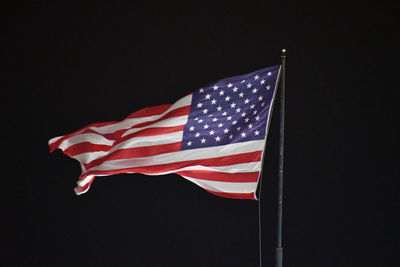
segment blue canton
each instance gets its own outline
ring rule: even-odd
[[[181,150],[209,147],[241,142],[264,139],[266,135],[267,120],[271,111],[272,102],[279,72],[280,66],[275,66],[266,68],[247,74],[223,79],[200,89],[193,93],[191,108],[187,123],[184,129],[182,145]]]

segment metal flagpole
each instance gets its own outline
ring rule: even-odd
[[[284,144],[284,116],[285,94],[285,67],[286,49],[282,49],[282,53],[281,57],[282,61],[280,74],[278,78],[280,79],[281,85],[281,95],[280,126],[280,147],[279,170],[279,194],[278,217],[278,235],[276,253],[276,267],[282,267],[283,254],[282,241],[282,211],[283,189],[283,166]],[[263,169],[261,169],[259,185],[258,204],[258,217],[259,251],[259,263],[260,267],[262,267],[262,251],[261,216],[261,194],[262,176]],[[261,161],[264,162],[264,160]]]
[[[280,114],[280,133],[279,166],[279,174],[278,209],[277,234],[276,262],[276,267],[282,267],[283,261],[282,233],[282,222],[283,198],[283,173],[284,151],[284,130],[285,108],[285,67],[286,53],[286,49],[282,49],[282,53],[281,58],[282,62],[281,77],[280,85],[281,84]]]

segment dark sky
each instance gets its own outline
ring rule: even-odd
[[[164,3],[84,4],[56,4],[42,1],[2,9],[7,29],[5,39],[6,86],[3,90],[3,141],[7,158],[2,186],[3,208],[0,257],[4,266],[258,266],[258,217],[256,201],[226,199],[214,196],[176,175],[150,177],[140,174],[118,175],[97,179],[87,194],[77,197],[72,190],[80,173],[79,164],[58,151],[49,154],[47,142],[50,138],[68,133],[92,122],[118,120],[143,107],[171,103],[201,86],[221,78],[250,72],[268,66],[280,64],[280,48],[287,48],[285,171],[284,194],[284,266],[308,267],[353,266],[399,266],[400,233],[399,169],[397,117],[398,65],[395,37],[398,33],[398,4],[382,1],[371,2],[353,1],[314,3],[307,1],[274,1],[183,4]],[[262,209],[263,266],[275,266],[279,125],[278,100],[272,120],[264,165]]]

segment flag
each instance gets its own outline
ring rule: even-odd
[[[245,199],[256,199],[256,191],[262,166],[262,159],[280,70],[280,66],[272,66],[248,74],[222,79],[201,88],[171,104],[155,106],[142,109],[131,114],[121,121],[113,122],[94,123],[66,135],[52,138],[49,142],[51,152],[58,148],[65,154],[79,161],[82,171],[75,189],[76,194],[86,193],[96,177],[124,173],[140,173],[148,175],[160,175],[174,173],[196,184],[211,193],[223,197]]]

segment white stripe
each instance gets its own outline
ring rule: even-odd
[[[71,137],[63,141],[59,146],[60,149],[64,150],[73,145],[84,142],[89,142],[93,144],[104,145],[113,146],[111,145],[115,142],[114,141],[107,139],[101,135],[94,133],[82,133],[84,134],[79,134]]]
[[[179,171],[197,170],[206,171],[212,171],[229,173],[248,172],[255,172],[260,171],[261,167],[261,162],[259,161],[257,162],[243,163],[230,165],[220,166],[206,166],[198,165],[186,167],[166,172],[161,172],[156,174],[156,175],[160,175],[172,173],[175,173]]]
[[[226,182],[214,181],[197,179],[184,176],[181,176],[188,180],[194,183],[203,188],[213,191],[217,192],[232,193],[250,193],[255,192],[255,191],[257,187],[257,182]]]
[[[94,126],[84,129],[84,130],[91,129],[101,134],[110,134],[115,132],[119,130],[124,130],[133,127],[138,124],[145,122],[158,120],[166,114],[175,109],[182,107],[191,105],[192,97],[192,93],[182,98],[176,102],[164,112],[162,114],[137,118],[128,118],[110,125],[102,126],[98,127]],[[59,136],[53,138],[48,141],[49,145],[57,141],[65,136]],[[101,143],[96,143],[96,140],[86,140],[84,141],[90,142],[94,144],[103,144]],[[63,142],[81,134],[77,133],[69,138],[63,141]],[[177,124],[180,125],[185,124],[187,120],[187,115],[185,121],[181,124]],[[66,144],[63,149],[67,148]],[[176,124],[171,126],[177,126]],[[169,126],[164,126],[167,127]]]
[[[226,182],[206,180],[199,179],[193,178],[186,176],[181,176],[184,178],[194,183],[203,188],[213,191],[217,192],[236,193],[250,193],[255,192],[258,182]],[[75,194],[81,194],[85,193],[88,189],[83,192],[79,192],[78,187],[82,187],[94,177],[89,175],[89,178],[77,182],[78,188],[75,188]]]
[[[85,142],[89,142],[93,144],[108,145],[113,145],[114,141],[107,139],[101,135],[93,133],[81,133],[83,134],[78,134],[66,139],[61,143],[59,147],[63,150],[67,149],[69,146],[80,143]],[[145,129],[157,127],[171,127],[178,126],[186,124],[188,117],[187,115],[184,116],[174,117],[163,120],[156,123],[139,128],[136,128],[129,130],[122,135],[122,137],[128,134],[137,132]],[[159,138],[163,140],[163,137]],[[164,134],[159,135],[163,136]]]
[[[107,145],[112,146],[115,140],[110,140],[106,138],[101,135],[94,133],[81,133],[83,134],[78,134],[64,140],[58,147],[64,150],[73,145],[84,142],[89,142],[93,144],[103,145]],[[145,129],[157,127],[169,127],[178,126],[186,124],[188,117],[186,114],[185,116],[173,117],[144,127],[132,129],[126,132],[123,136],[127,134],[137,132]],[[169,143],[168,139],[171,138],[167,136],[164,141],[165,134],[161,134],[160,137],[150,138],[154,136],[142,137],[137,137],[129,139],[118,145],[118,148],[113,149],[113,151],[125,147],[120,147],[122,143],[129,147],[133,147],[126,144],[131,140],[135,140],[136,138],[140,138],[137,142],[143,144],[137,146],[145,146],[150,145],[153,139],[157,140],[161,140],[159,144],[164,144]],[[179,140],[176,136],[172,139],[175,140],[181,141],[183,132],[180,131],[181,134]]]
[[[142,127],[138,128],[134,128],[126,131],[122,136],[123,137],[128,135],[145,129],[159,127],[169,127],[178,126],[186,124],[188,119],[188,115],[183,115],[185,116],[172,117],[155,123]]]
[[[169,108],[166,111],[159,115],[155,115],[151,116],[136,118],[128,118],[120,122],[110,125],[103,126],[99,127],[90,127],[90,129],[92,129],[102,134],[106,134],[113,133],[119,130],[128,129],[136,125],[141,123],[150,121],[154,121],[162,117],[166,114],[175,109],[186,106],[191,105],[192,98],[192,94],[189,95],[182,98],[176,102]]]
[[[120,149],[150,146],[157,145],[166,144],[170,143],[181,142],[183,137],[183,131],[177,131],[179,132],[174,132],[166,134],[153,136],[134,137],[122,142],[119,144],[113,147],[111,151],[109,152],[114,151]]]
[[[79,161],[84,164],[85,164],[91,161],[95,160],[108,154],[110,152],[106,151],[98,151],[96,152],[88,152],[79,154],[72,156],[71,157]]]
[[[74,191],[76,195],[80,195],[86,193],[90,188],[90,186],[88,186],[85,190],[81,191],[80,192],[81,188],[82,187],[78,186],[74,188]]]
[[[59,137],[55,137],[49,140],[48,143],[50,145],[55,142],[64,137],[62,136],[57,136]]]
[[[85,164],[86,164],[101,157],[105,156],[111,153],[120,149],[121,149],[150,146],[155,145],[160,145],[164,144],[180,142],[182,139],[183,131],[178,131],[180,132],[175,132],[162,135],[153,136],[137,137],[131,138],[115,146],[108,151],[86,152],[72,156],[75,159]]]
[[[115,170],[134,167],[157,165],[180,162],[184,161],[204,159],[227,156],[244,153],[258,151],[262,151],[264,146],[265,140],[258,140],[254,141],[243,142],[220,146],[194,149],[168,153],[147,157],[110,160],[104,162],[100,165],[87,170],[92,171]]]
[[[142,174],[151,175],[163,175],[173,173],[180,171],[196,170],[209,171],[223,172],[227,173],[250,172],[256,172],[261,170],[261,161],[256,162],[244,163],[222,166],[206,166],[198,165],[185,167],[173,170],[166,172],[151,173],[141,172]],[[83,187],[84,186],[90,181],[93,175],[89,175],[82,180],[80,180],[77,182],[79,186]],[[132,173],[134,172],[130,172],[128,173]]]

